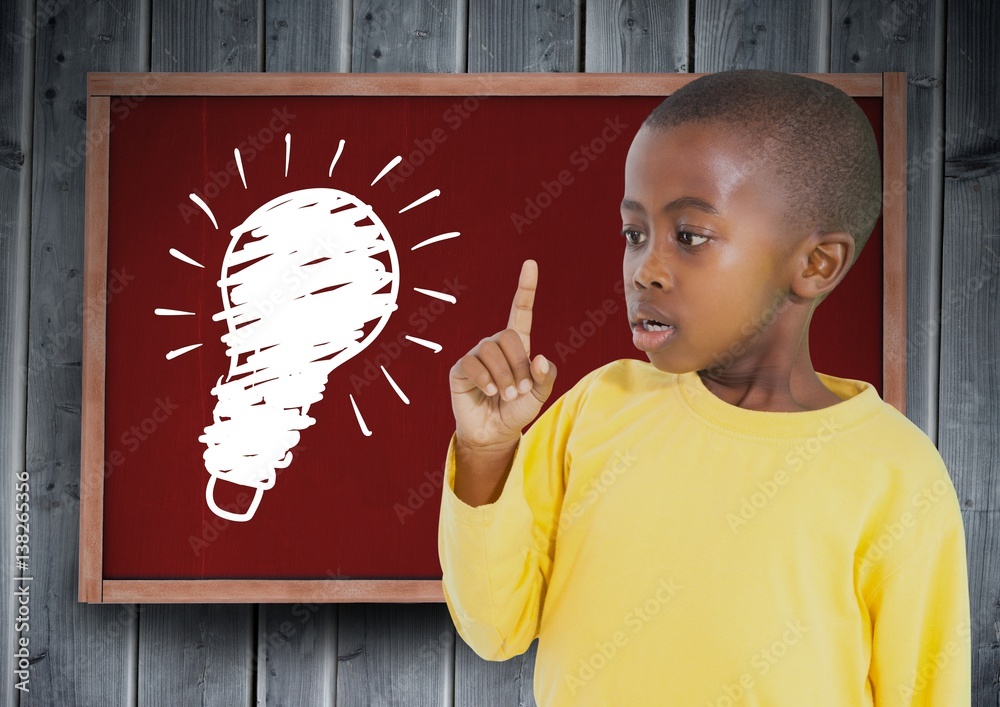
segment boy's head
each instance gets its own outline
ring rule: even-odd
[[[851,97],[827,83],[791,74],[762,70],[738,70],[705,75],[674,92],[647,117],[628,151],[622,212],[625,249],[623,266],[630,323],[646,318],[672,318],[673,332],[654,337],[637,334],[635,343],[649,353],[652,362],[667,370],[699,370],[745,358],[750,367],[774,365],[774,355],[802,357],[810,313],[841,280],[860,253],[878,217],[881,205],[881,166],[874,134],[864,114]],[[659,311],[662,317],[641,317],[640,302]],[[682,197],[695,198],[666,211],[662,208]],[[697,199],[711,206],[699,208]]]
[[[782,223],[794,232],[803,235],[816,229],[849,232],[856,243],[854,259],[859,255],[876,222],[882,203],[881,167],[875,135],[863,111],[850,96],[829,83],[793,74],[749,68],[710,74],[690,82],[659,104],[642,125],[660,131],[688,123],[723,126],[731,134],[745,139],[747,152],[763,178],[776,180],[786,200]]]

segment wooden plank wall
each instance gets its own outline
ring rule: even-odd
[[[28,271],[29,219],[31,168],[31,91],[33,66],[30,27],[22,24],[29,15],[30,1],[22,0],[0,4],[0,85],[0,457],[4,481],[0,488],[0,536],[5,553],[14,551],[15,501],[15,474],[24,472],[24,450],[27,356]],[[15,661],[13,642],[15,638],[15,614],[14,577],[23,575],[15,566],[13,557],[5,557],[0,562],[3,592],[0,602],[0,674],[5,675],[0,692],[0,704],[14,704],[17,698],[13,680]]]
[[[28,316],[28,356],[25,463],[31,479],[31,623],[28,632],[32,660],[30,692],[20,693],[21,705],[129,705],[135,701],[135,626],[122,606],[85,606],[76,604],[77,583],[73,570],[78,549],[81,400],[81,340],[83,317],[82,282],[85,167],[86,71],[140,71],[144,40],[139,2],[97,3],[36,3],[24,7],[30,14],[25,19],[34,29],[34,78],[30,96],[33,105],[30,225],[30,282]]]
[[[997,451],[1000,447],[1000,356],[998,328],[1000,321],[1000,96],[998,75],[1000,8],[996,2],[975,2],[976,13],[955,2],[948,3],[944,119],[946,127],[944,185],[941,299],[941,336],[937,443],[953,476],[962,506],[969,546],[973,643],[973,694],[983,700],[981,704],[998,704],[1000,633],[1000,469]]]
[[[908,416],[938,443],[955,481],[966,522],[972,590],[974,705],[1000,703],[1000,383],[997,348],[1000,301],[1000,168],[997,75],[1000,8],[987,0],[910,0],[875,4],[836,0],[789,3],[778,0],[513,1],[187,0],[11,0],[0,4],[0,454],[6,477],[30,473],[31,559],[24,572],[5,558],[0,606],[0,701],[6,705],[469,705],[534,704],[531,692],[536,644],[524,655],[499,664],[480,660],[455,634],[444,605],[82,605],[77,602],[81,361],[84,178],[85,72],[136,71],[705,72],[748,67],[800,72],[908,72],[908,179],[908,240]],[[32,575],[30,613],[30,693],[14,690],[15,577]],[[0,538],[9,553],[14,546],[14,481],[0,485]]]

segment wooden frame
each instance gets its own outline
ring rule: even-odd
[[[83,373],[79,601],[94,603],[153,602],[443,602],[441,580],[108,580],[103,577],[105,359],[110,102],[115,96],[381,95],[666,95],[704,74],[545,74],[533,73],[423,74],[397,73],[386,74],[92,73],[88,75],[87,165],[84,286]],[[883,241],[884,277],[883,300],[883,398],[905,414],[906,346],[906,118],[905,72],[889,72],[880,74],[800,74],[833,84],[851,96],[883,97]]]

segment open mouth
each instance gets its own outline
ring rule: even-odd
[[[642,319],[639,325],[646,331],[666,331],[673,329],[673,325],[666,324],[652,319]]]
[[[633,326],[633,342],[636,347],[648,353],[658,351],[665,347],[676,336],[675,327],[652,319],[642,319]]]

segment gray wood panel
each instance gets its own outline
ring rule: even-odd
[[[1000,658],[998,654],[998,642],[1000,638],[1000,579],[1000,511],[995,509],[985,510],[964,509],[963,514],[967,540],[967,553],[969,558],[972,660],[972,707],[996,707],[1000,702]]]
[[[944,92],[943,38],[944,0],[936,0],[915,6],[913,12],[887,12],[880,6],[843,0],[835,0],[832,11],[830,71],[843,73],[897,71],[907,71],[907,179],[892,189],[907,190],[907,260],[906,415],[934,440],[936,436],[938,355],[940,319],[940,273],[942,182],[945,144],[951,140],[952,130],[944,133],[942,124]]]
[[[701,73],[746,68],[757,68],[791,72],[820,72],[822,48],[826,44],[820,33],[822,7],[820,2],[801,2],[791,3],[780,0],[762,0],[755,2],[724,0],[701,0],[695,3],[693,61],[691,71]]]
[[[255,0],[229,0],[214,2],[199,0],[152,0],[151,71],[218,71],[222,72],[255,71],[263,68],[262,53],[259,49],[258,35],[261,28],[258,12],[264,6]]]
[[[501,704],[535,706],[533,690],[534,672],[538,646],[537,637],[531,644],[526,652],[505,661],[491,662],[482,660],[455,632],[454,705],[489,707]]]
[[[265,70],[271,72],[350,72],[351,50],[352,6],[350,0],[269,0],[266,4],[266,22],[264,28]]]
[[[1000,527],[1000,399],[1000,333],[996,324],[1000,321],[1000,166],[997,67],[1000,63],[1000,40],[995,29],[1000,25],[1000,5],[982,0],[947,4],[945,124],[952,139],[945,147],[943,220],[938,445],[955,482],[967,527],[972,617],[974,704],[983,706],[1000,704],[1000,653],[997,649],[1000,615],[1000,553],[997,540]]]
[[[256,646],[258,703],[272,707],[296,707],[300,705],[313,705],[317,707],[332,707],[336,704],[335,693],[339,665],[337,650],[337,604],[293,604],[260,604],[260,617]]]
[[[251,706],[256,662],[254,658],[254,605],[232,604],[208,604],[194,605],[152,604],[143,606],[141,612],[138,663],[138,704],[159,707],[166,705],[194,705],[228,707]]]
[[[206,605],[155,604],[144,607],[139,624],[140,648],[138,654],[138,705],[153,707],[163,704],[193,704],[232,707],[252,704],[255,692],[257,606],[245,604]],[[262,62],[263,53],[259,41],[259,6],[255,0],[243,0],[221,3],[205,3],[198,0],[153,0],[151,23],[151,71],[256,71]]]
[[[39,660],[32,665],[31,691],[21,696],[20,705],[131,705],[134,701],[136,626],[128,606],[90,606],[77,603],[79,517],[82,320],[87,316],[82,299],[84,238],[86,71],[141,71],[141,7],[138,1],[114,3],[59,3],[36,6],[36,14],[29,327],[28,347],[26,465],[31,475],[33,559],[31,653]]]
[[[337,686],[337,705],[348,706],[375,705],[417,705],[429,707],[452,704],[452,670],[454,650],[454,628],[443,604],[433,603],[411,604],[340,604],[339,620]],[[501,700],[496,693],[481,695],[489,705],[514,703]],[[455,704],[468,704],[456,696]]]
[[[0,4],[0,63],[5,69],[0,75],[0,237],[0,299],[5,305],[0,311],[0,419],[6,423],[0,426],[0,470],[7,482],[0,486],[0,545],[15,553],[16,524],[16,516],[27,511],[28,531],[33,520],[30,499],[16,494],[24,492],[15,488],[17,475],[25,473],[24,439],[26,416],[26,391],[30,229],[31,85],[35,28],[31,3],[23,0]],[[16,624],[15,577],[31,575],[30,563],[23,573],[12,556],[2,563],[2,586],[8,588],[0,601],[0,672],[7,677],[0,689],[0,704],[14,704],[18,698],[14,683],[24,680],[14,672],[19,661],[38,655],[29,644],[23,657],[14,655],[25,648],[18,645],[19,637],[31,638],[20,623]]]
[[[453,73],[465,71],[466,1],[442,0],[438,2],[406,2],[402,0],[355,0],[352,31],[353,42],[351,71],[366,73],[399,72],[428,72]]]
[[[943,240],[942,245],[941,351],[939,397],[939,447],[949,466],[964,508],[969,512],[1000,511],[1000,462],[996,454],[1000,440],[1000,358],[998,354],[1000,310],[1000,151],[996,142],[1000,133],[996,68],[1000,63],[1000,44],[994,31],[1000,18],[1000,8],[995,3],[971,2],[974,10],[962,14],[949,5],[945,121],[952,138],[945,151]]]
[[[579,0],[555,0],[545,3],[508,1],[470,4],[468,19],[468,72],[573,72],[582,71],[580,33],[582,21]]]
[[[688,29],[689,25],[689,3],[685,0],[618,0],[618,2],[591,3],[586,7],[584,72],[689,72],[689,55]]]

